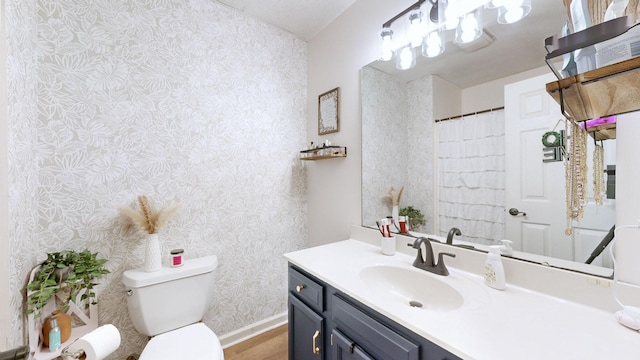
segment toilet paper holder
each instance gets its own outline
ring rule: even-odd
[[[73,341],[70,345],[66,346],[61,352],[61,355],[64,356],[70,357],[73,359],[80,359],[84,354],[85,356],[85,351],[82,349],[80,349],[75,352],[71,352],[70,350],[71,346],[77,341]]]
[[[111,324],[107,324],[97,328],[85,335],[76,339],[70,344],[62,349],[61,356],[65,359],[74,359],[101,360],[105,358],[116,350],[120,345],[121,339],[120,334],[116,327]]]

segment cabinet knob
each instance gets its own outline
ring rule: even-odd
[[[298,285],[297,287],[296,285],[296,290],[298,293],[302,291],[305,287],[304,285]]]
[[[320,353],[320,349],[316,344],[318,336],[319,338],[320,333],[319,329],[318,331],[317,329],[313,336],[312,340],[313,354],[319,355]]]

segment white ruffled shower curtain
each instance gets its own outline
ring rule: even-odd
[[[444,121],[436,122],[437,142],[438,195],[439,199],[438,211],[440,235],[445,236],[452,227],[461,229],[462,235],[455,237],[468,241],[485,244],[493,244],[505,237],[505,168],[504,159],[505,149],[504,126],[504,109],[487,112]]]

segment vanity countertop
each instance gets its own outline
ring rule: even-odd
[[[439,346],[464,359],[488,360],[561,359],[601,360],[608,359],[640,359],[640,333],[621,326],[610,312],[510,284],[507,272],[507,290],[501,291],[486,287],[481,276],[448,266],[451,274],[446,277],[425,273],[446,283],[461,293],[465,301],[462,307],[452,310],[435,310],[411,307],[398,300],[378,294],[364,283],[359,276],[361,270],[367,267],[385,265],[421,271],[412,267],[414,256],[397,252],[392,256],[381,255],[380,247],[358,240],[351,239],[285,254],[287,260],[332,286]]]

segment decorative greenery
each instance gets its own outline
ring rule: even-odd
[[[414,229],[421,225],[425,225],[426,221],[424,220],[424,216],[420,210],[416,209],[411,206],[406,206],[408,207],[401,208],[399,212],[399,216],[406,216],[409,218],[410,228]]]
[[[141,210],[137,210],[131,207],[123,207],[119,208],[120,211],[129,222],[129,227],[135,227],[139,232],[147,234],[155,234],[164,227],[173,214],[174,214],[178,207],[179,206],[175,205],[157,210],[150,204],[148,199],[145,195],[141,195],[136,199]]]
[[[96,253],[91,253],[88,249],[80,252],[69,250],[67,251],[48,253],[47,259],[42,262],[39,269],[32,282],[27,285],[27,314],[35,313],[35,317],[40,317],[42,308],[58,293],[63,294],[60,311],[68,312],[70,300],[79,305],[77,297],[81,291],[86,290],[80,297],[80,303],[84,302],[86,309],[91,304],[96,304],[96,295],[93,289],[96,284],[96,280],[109,272],[104,266],[107,260],[98,258]]]
[[[542,142],[545,147],[555,147],[559,145],[562,137],[560,133],[554,131],[551,131],[544,133],[542,137]],[[549,139],[551,138],[552,140]]]

